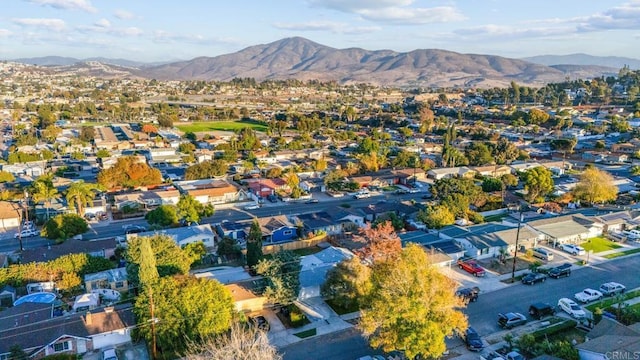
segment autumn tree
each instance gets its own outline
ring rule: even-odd
[[[327,273],[326,280],[321,287],[321,293],[324,298],[329,300],[335,305],[346,309],[361,308],[365,300],[371,289],[371,268],[363,264],[359,257],[352,257],[351,259],[345,260],[339,263]]]
[[[420,104],[418,111],[418,117],[420,122],[420,126],[419,131],[423,134],[430,132],[434,124],[435,119],[435,115],[428,104]]]
[[[616,200],[618,191],[617,186],[613,184],[613,177],[607,172],[594,167],[592,167],[583,171],[580,177],[580,181],[573,190],[573,194],[575,198],[586,201],[591,204],[600,203]]]
[[[152,168],[144,162],[139,161],[137,157],[133,156],[119,157],[115,165],[107,169],[103,169],[97,176],[98,183],[107,189],[128,188],[133,188],[142,186],[162,184],[162,176],[159,169]]]
[[[360,234],[353,239],[364,244],[364,247],[360,250],[362,258],[374,262],[382,260],[394,258],[401,252],[402,247],[401,242],[395,231],[391,222],[387,221],[374,228],[368,228],[360,231]]]
[[[144,124],[142,127],[141,131],[147,134],[157,134],[158,130],[156,127],[150,124]]]
[[[95,128],[92,126],[83,126],[80,132],[79,139],[85,142],[90,142],[94,140],[95,138]]]
[[[468,326],[466,317],[459,309],[464,306],[462,299],[455,294],[457,283],[443,274],[432,264],[421,246],[410,243],[395,259],[383,261],[374,265],[371,278],[371,288],[364,307],[361,311],[361,317],[359,327],[368,339],[371,346],[375,348],[381,347],[385,352],[402,351],[407,358],[413,358],[419,355],[425,358],[439,358],[446,350],[445,338],[464,331]]]
[[[554,185],[551,171],[541,165],[522,172],[520,177],[524,184],[524,188],[527,193],[525,197],[526,200],[531,202],[547,195],[553,190]]]

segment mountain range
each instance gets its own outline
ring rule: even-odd
[[[111,76],[132,76],[162,80],[215,80],[226,81],[236,78],[254,78],[258,81],[269,79],[288,79],[334,81],[347,84],[364,82],[379,85],[410,87],[483,87],[508,86],[512,80],[523,85],[540,86],[550,82],[559,82],[569,78],[590,78],[605,75],[616,75],[621,66],[610,58],[601,58],[580,54],[564,57],[543,56],[525,59],[515,59],[491,55],[465,54],[435,49],[420,49],[407,52],[397,52],[390,50],[366,50],[359,48],[338,49],[319,44],[301,37],[292,37],[266,44],[251,46],[237,52],[213,57],[199,57],[191,60],[157,64],[147,64],[121,59],[92,58],[76,61],[72,58],[52,57],[13,60],[29,64],[56,65],[55,71],[70,71],[80,68],[96,77],[102,70]],[[630,59],[614,58],[624,62],[634,68]],[[572,59],[578,63],[570,63]]]

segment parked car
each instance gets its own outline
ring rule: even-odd
[[[259,209],[260,207],[260,205],[256,204],[251,204],[246,206],[242,209],[247,210],[252,210]]]
[[[278,199],[276,195],[275,195],[272,194],[267,196],[267,200],[273,203],[277,203],[278,201]]]
[[[319,200],[317,199],[310,199],[306,201],[305,200],[305,204],[314,204],[319,202]]]
[[[114,348],[108,348],[102,351],[102,360],[118,360],[118,358],[116,352]]]
[[[19,232],[14,235],[14,238],[23,238],[35,236],[39,235],[39,232],[36,230],[29,229],[25,229]]]
[[[620,294],[625,292],[626,288],[624,285],[614,282],[609,282],[602,284],[599,289],[600,292],[605,296],[613,296],[617,294]]]
[[[465,335],[465,343],[468,349],[472,351],[480,351],[484,348],[484,344],[479,334],[472,328],[470,327],[466,330]]]
[[[556,278],[556,279],[562,277],[567,277],[571,275],[571,266],[573,266],[569,263],[565,263],[565,264],[560,265],[553,268],[548,272],[549,277]]]
[[[525,357],[518,352],[516,351],[512,351],[506,354],[506,360],[526,360]]]
[[[585,249],[579,246],[572,244],[562,244],[561,247],[562,250],[573,255],[582,255],[586,254],[586,253]]]
[[[261,316],[251,317],[249,319],[253,325],[257,327],[258,329],[266,331],[269,331],[270,327],[269,323],[268,322],[264,316],[260,315]]]
[[[130,225],[129,227],[128,225],[125,231],[125,234],[132,234],[145,232],[148,230],[144,227],[139,225]]]
[[[456,295],[463,298],[466,304],[470,303],[471,302],[476,302],[478,298],[480,290],[478,287],[474,287],[470,288],[463,288],[456,291]]]
[[[529,310],[529,315],[535,319],[539,320],[546,316],[553,316],[556,312],[554,307],[547,303],[538,302],[540,303],[535,303],[530,305]]]
[[[577,293],[574,295],[575,299],[579,302],[586,303],[602,299],[603,295],[601,292],[590,288],[586,288],[581,292]]]
[[[558,307],[563,311],[570,315],[572,317],[578,319],[584,318],[586,316],[585,312],[577,303],[572,300],[568,298],[561,298],[558,302]]]
[[[521,281],[523,284],[532,285],[539,282],[545,282],[545,281],[547,277],[545,274],[541,273],[533,272],[531,272],[522,277]]]
[[[502,314],[503,313],[498,314],[498,324],[502,327],[508,329],[521,325],[526,324],[527,320],[525,316],[519,313],[508,312],[510,313]]]
[[[554,257],[552,252],[551,251],[544,248],[539,247],[536,247],[532,248],[532,254],[533,256],[541,259],[547,261],[552,261]]]
[[[472,259],[468,259],[463,258],[459,259],[458,259],[457,263],[460,269],[462,269],[473,275],[477,277],[481,277],[485,276],[485,270]]]

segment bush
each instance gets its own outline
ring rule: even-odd
[[[85,233],[88,229],[88,225],[85,219],[75,214],[61,214],[63,215],[58,215],[50,219],[45,225],[44,231],[47,238],[55,240],[57,244],[65,241],[65,240],[77,235]]]

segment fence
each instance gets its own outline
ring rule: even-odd
[[[274,253],[285,250],[295,250],[312,247],[317,245],[322,242],[326,241],[328,235],[324,234],[325,235],[319,235],[309,239],[297,240],[280,244],[267,245],[263,246],[263,254],[269,254]]]

